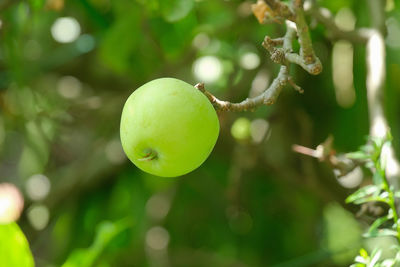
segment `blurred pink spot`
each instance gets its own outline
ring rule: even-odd
[[[0,183],[0,224],[4,224],[12,222],[17,220],[20,216],[23,209],[24,204],[24,200],[22,195],[16,186],[12,184],[8,183]]]

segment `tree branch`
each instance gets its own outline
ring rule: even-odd
[[[350,31],[343,30],[336,24],[332,15],[329,10],[317,6],[314,0],[307,0],[305,11],[311,15],[324,25],[331,33],[331,38],[336,39],[343,39],[355,43],[367,44],[366,54],[367,62],[367,77],[366,82],[368,106],[370,125],[369,133],[371,137],[385,138],[389,131],[389,126],[384,113],[384,108],[383,95],[386,69],[385,58],[385,45],[383,35],[385,31],[384,25],[385,17],[383,1],[373,0],[368,0],[368,5],[370,10],[372,21],[372,28],[361,28]],[[395,188],[399,188],[400,164],[396,157],[392,146],[384,150],[386,161],[386,172],[390,182]],[[310,154],[308,150],[300,149],[296,148],[297,153]],[[297,61],[296,55],[291,62]]]
[[[257,19],[258,19],[259,23],[263,24],[271,22],[275,22],[280,23],[286,19],[294,21],[294,14],[286,4],[278,0],[258,0],[257,3],[252,5],[252,10]]]
[[[282,65],[279,72],[278,76],[274,80],[268,89],[258,96],[253,98],[249,98],[239,103],[232,103],[228,101],[220,100],[206,90],[203,83],[199,83],[194,86],[202,92],[203,92],[217,110],[224,111],[243,111],[252,110],[257,107],[263,105],[271,105],[275,102],[279,95],[283,87],[288,83],[289,79],[289,66],[285,60],[282,60],[285,62],[280,62]],[[283,38],[272,40],[272,44],[273,43],[277,45],[282,44],[284,48],[281,49],[292,51],[292,43],[296,33],[295,26],[293,22],[287,21],[287,30],[285,35]],[[272,58],[276,55],[277,51],[282,51],[271,47],[270,53]]]
[[[296,16],[295,20],[297,27],[298,38],[300,45],[300,56],[304,61],[306,65],[314,64],[315,73],[310,74],[319,74],[322,70],[322,66],[320,60],[316,56],[313,49],[309,33],[309,31],[304,15],[303,4],[303,0],[295,0],[293,5]]]
[[[262,44],[271,55],[271,60],[276,63],[281,65],[279,73],[270,86],[261,94],[253,98],[248,98],[242,102],[236,103],[220,100],[206,90],[202,82],[194,86],[205,94],[217,110],[226,111],[239,111],[252,110],[257,107],[263,105],[272,105],[278,97],[284,86],[288,83],[294,87],[296,91],[302,93],[303,89],[296,85],[293,79],[289,74],[290,62],[300,66],[309,73],[315,75],[319,74],[322,70],[322,65],[319,59],[315,54],[312,45],[307,24],[304,15],[303,4],[302,0],[294,0],[291,8],[281,1],[273,0],[258,0],[258,2],[252,6],[254,14],[261,23],[268,19],[275,19],[286,18],[286,33],[284,37],[273,39],[268,36],[265,37]],[[292,42],[296,35],[296,31],[300,45],[300,50],[299,54],[293,52]]]
[[[263,105],[272,105],[276,100],[280,93],[282,89],[286,84],[288,80],[289,75],[287,66],[281,66],[280,71],[278,75],[273,82],[265,92],[258,96],[253,98],[249,98],[239,103],[233,103],[228,101],[224,101],[220,100],[206,90],[203,83],[199,83],[195,85],[196,88],[203,92],[206,96],[212,103],[216,110],[225,111],[243,111],[252,110],[257,107]]]
[[[293,151],[298,153],[316,158],[321,162],[326,162],[331,168],[335,170],[336,177],[343,177],[352,172],[355,168],[361,164],[361,162],[347,158],[345,155],[337,155],[333,147],[333,137],[329,136],[325,141],[317,146],[316,149],[313,149],[296,144],[292,146]]]

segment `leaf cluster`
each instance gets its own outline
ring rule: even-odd
[[[387,214],[376,219],[371,225],[367,231],[363,236],[367,238],[384,237],[395,237],[398,241],[400,237],[398,214],[396,207],[395,198],[400,196],[400,191],[395,191],[394,187],[389,184],[386,174],[386,151],[391,145],[392,136],[389,134],[384,138],[369,138],[368,143],[360,148],[359,151],[346,154],[349,159],[356,160],[362,162],[364,166],[370,170],[372,174],[372,184],[367,185],[362,187],[358,190],[347,197],[346,202],[349,203],[360,204],[380,202],[388,205],[389,209]],[[384,267],[395,266],[400,263],[400,255],[399,246],[395,246],[396,253],[394,258],[382,259],[382,249],[376,249],[369,255],[366,250],[360,249],[360,255],[355,258],[355,263],[351,266],[358,267]]]

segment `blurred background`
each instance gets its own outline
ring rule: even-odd
[[[136,88],[153,79],[161,77],[175,77],[192,84],[204,81],[208,90],[222,99],[236,102],[258,94],[267,88],[277,73],[279,65],[272,63],[261,44],[266,34],[274,38],[284,35],[285,25],[260,25],[250,11],[253,1],[225,0],[85,0],[75,1],[53,0],[30,0],[24,1],[2,0],[0,4],[0,183],[0,201],[8,195],[18,199],[15,209],[22,210],[22,196],[25,205],[17,223],[26,236],[37,266],[125,266],[349,266],[362,245],[369,247],[380,242],[390,245],[390,240],[375,240],[366,245],[360,235],[368,224],[355,218],[358,207],[344,204],[344,199],[362,183],[363,171],[358,170],[345,179],[337,179],[330,167],[312,158],[293,152],[292,145],[297,144],[314,148],[330,135],[334,138],[334,147],[339,152],[354,151],[365,142],[369,132],[366,87],[365,46],[327,40],[325,28],[309,17],[314,47],[324,66],[324,70],[319,76],[311,76],[296,65],[291,70],[296,82],[306,91],[301,95],[287,85],[276,104],[249,112],[219,114],[221,132],[214,151],[203,165],[191,173],[179,178],[159,178],[141,172],[124,156],[119,139],[120,116],[125,100]],[[387,9],[385,110],[394,138],[395,149],[399,152],[400,116],[400,5],[388,0]],[[318,3],[332,11],[341,28],[367,27],[371,25],[368,7],[355,0],[324,1]],[[10,183],[16,186],[21,194],[10,189]]]

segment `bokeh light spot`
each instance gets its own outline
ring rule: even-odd
[[[237,14],[241,17],[247,17],[251,15],[252,13],[251,5],[254,3],[251,1],[245,1],[239,5],[237,9]]]
[[[348,108],[354,105],[356,99],[356,95],[353,82],[353,59],[354,49],[352,43],[342,40],[335,43],[332,52],[332,70],[333,80],[335,87],[336,99],[339,106],[346,108]],[[342,8],[335,17],[335,21],[339,28],[343,30],[349,31],[354,29],[356,21],[355,17],[350,8]]]
[[[120,141],[121,140],[111,140],[106,146],[105,151],[107,159],[112,163],[117,164],[123,163],[126,158]]]
[[[94,96],[87,99],[87,106],[91,109],[97,109],[101,107],[102,103],[102,99],[98,96]]]
[[[264,91],[266,90],[270,82],[270,75],[268,71],[263,69],[259,71],[253,81],[252,81],[250,93],[250,97],[254,97],[259,95]]]
[[[222,66],[221,62],[217,57],[213,56],[205,56],[199,58],[194,62],[193,67],[193,72],[196,78],[197,79],[202,82],[208,83],[212,83],[218,80],[222,74]]]
[[[26,191],[28,195],[32,200],[36,200],[36,201],[44,199],[48,194],[50,190],[50,183],[49,179],[45,176],[41,174],[37,174],[32,176],[27,180],[26,185]]]
[[[94,49],[95,45],[95,41],[93,37],[91,35],[87,34],[82,34],[84,35],[80,36],[76,43],[76,46],[78,50],[82,53],[86,53]]]
[[[51,33],[53,37],[57,42],[64,43],[69,43],[75,41],[79,36],[81,31],[80,26],[78,22],[75,18],[69,17],[62,17],[57,19],[54,23],[51,28]]]
[[[65,98],[70,99],[77,98],[80,94],[82,89],[82,85],[80,81],[76,78],[72,76],[65,76],[61,78],[60,78],[57,84],[57,89],[60,95],[64,97]]]
[[[264,138],[267,132],[269,127],[269,123],[265,120],[263,119],[256,119],[251,122],[250,129],[251,136],[254,142],[256,143],[260,143]]]
[[[146,211],[149,217],[159,220],[163,219],[168,214],[170,207],[170,203],[169,199],[165,196],[160,194],[155,194],[147,201],[146,206]]]
[[[170,237],[168,231],[164,228],[159,226],[155,226],[148,230],[146,234],[146,244],[151,248],[155,250],[161,250],[165,249],[168,245]]]
[[[348,188],[354,188],[360,185],[362,181],[363,177],[363,173],[361,168],[360,167],[356,167],[355,169],[345,175],[341,177],[338,177],[338,181],[343,187]]]
[[[250,122],[247,118],[241,117],[242,118],[238,118],[233,124],[231,128],[231,133],[234,138],[240,140],[244,140],[249,138],[250,136],[250,127],[251,123]]]
[[[1,183],[0,186],[0,224],[4,224],[9,223],[15,221],[19,218],[23,208],[24,200],[22,195],[15,185],[8,183]]]
[[[207,34],[203,33],[198,33],[193,40],[192,45],[196,48],[200,50],[203,49],[209,45],[210,41],[210,39]]]
[[[34,204],[28,209],[27,214],[28,219],[33,228],[39,231],[45,228],[47,225],[49,221],[50,213],[49,215],[49,210],[46,206],[38,204]]]
[[[393,17],[389,17],[386,21],[387,30],[388,34],[387,33],[386,41],[387,45],[393,48],[398,49],[400,48],[400,23],[397,19]]]
[[[260,63],[260,59],[258,55],[256,53],[250,52],[246,52],[248,53],[244,53],[240,58],[240,66],[245,69],[250,70],[254,69],[258,67]]]

